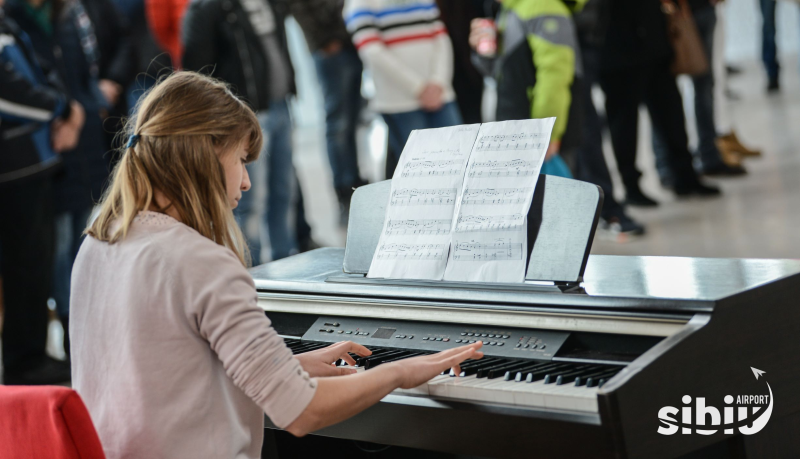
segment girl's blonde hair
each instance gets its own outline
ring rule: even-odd
[[[154,191],[160,191],[186,225],[219,244],[231,249],[245,266],[249,266],[249,254],[241,232],[235,220],[227,196],[224,171],[220,162],[220,155],[229,154],[244,141],[249,161],[257,160],[263,141],[260,126],[252,110],[230,92],[226,85],[209,77],[193,72],[176,72],[165,78],[141,98],[134,115],[126,123],[125,134],[140,136],[133,147],[124,149],[112,176],[112,182],[102,199],[99,215],[85,232],[98,240],[114,243],[125,238],[137,213],[152,208],[163,211],[167,208],[158,208],[154,198]]]

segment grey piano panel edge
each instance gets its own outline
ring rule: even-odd
[[[637,310],[624,308],[608,309],[592,308],[591,310],[568,307],[544,307],[536,305],[511,305],[504,303],[497,304],[485,302],[479,303],[453,302],[407,299],[319,295],[305,295],[294,292],[268,291],[258,291],[259,298],[286,299],[305,301],[347,302],[368,304],[375,303],[401,307],[406,306],[420,306],[438,308],[447,308],[467,310],[472,309],[486,309],[496,311],[537,313],[542,314],[565,314],[594,316],[600,314],[604,317],[615,318],[684,321],[688,321],[697,311],[684,310],[656,311]]]
[[[465,303],[505,305],[524,307],[546,306],[565,307],[584,307],[596,309],[688,312],[712,312],[716,301],[656,298],[615,297],[611,296],[599,297],[577,294],[546,293],[542,294],[501,292],[504,294],[479,290],[469,290],[470,298],[452,297],[453,290],[439,288],[421,289],[417,288],[338,284],[328,283],[255,280],[258,291],[336,297],[354,297],[359,298],[446,301],[451,300]]]

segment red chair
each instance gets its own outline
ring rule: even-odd
[[[0,386],[0,459],[106,459],[102,447],[87,410],[79,395],[70,388],[51,386]]]

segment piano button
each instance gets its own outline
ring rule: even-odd
[[[439,342],[443,341],[443,339],[439,337],[438,337],[434,339],[436,340],[434,341],[439,341]]]
[[[497,344],[496,342],[492,341],[488,343],[490,344],[488,345],[492,345],[493,346]]]
[[[523,345],[523,348],[527,348],[531,347],[527,344]]]
[[[449,338],[445,338],[441,341],[448,342],[451,340]]]
[[[470,340],[470,344],[473,344],[477,342],[476,340]]]
[[[468,335],[466,336],[474,336],[474,333],[470,332],[466,334]]]
[[[327,331],[327,329],[319,329],[319,332],[322,333],[326,333]]]
[[[342,334],[345,332],[342,330],[338,330],[337,332],[338,334]]]
[[[350,331],[346,331],[345,334],[351,334],[354,332]]]
[[[430,338],[426,337],[423,337],[422,340],[427,340]]]
[[[340,324],[337,322],[328,322],[324,323],[325,326],[329,326],[338,327]]]
[[[461,343],[462,340],[458,339],[454,341],[457,343]]]
[[[537,349],[537,345],[535,344],[534,344],[529,347],[532,349]]]
[[[503,346],[504,344],[503,342],[499,342],[498,341],[497,346]]]
[[[519,344],[516,344],[515,348],[519,348],[523,345],[521,343],[517,343]]]
[[[503,339],[507,339],[511,336],[507,335],[503,335],[502,337]]]
[[[487,334],[482,334],[479,336],[483,337],[487,337]]]
[[[545,349],[546,347],[546,345],[544,344],[540,344],[539,347],[539,349]]]
[[[465,332],[461,332],[460,334],[461,336],[465,336],[468,334]]]
[[[409,334],[408,339],[413,339],[414,337],[414,335],[410,335]]]
[[[489,338],[493,338],[496,336],[493,334],[489,334],[488,336]]]
[[[481,342],[485,345],[488,345],[489,341],[483,341]]]
[[[371,334],[368,332],[363,332],[362,335],[367,336]]]

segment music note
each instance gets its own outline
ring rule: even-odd
[[[532,175],[537,172],[538,161],[527,161],[520,159],[515,159],[508,161],[498,161],[494,160],[484,161],[477,161],[473,162],[470,168],[469,177],[477,178],[488,177],[508,177],[517,176],[522,177]]]
[[[453,188],[445,189],[418,189],[413,188],[409,189],[401,189],[393,191],[390,200],[390,204],[396,206],[433,205],[448,205],[454,203],[457,195],[457,189]]]
[[[508,242],[504,239],[499,239],[492,243],[468,242],[463,242],[455,241],[454,248],[453,259],[460,261],[476,261],[499,260],[521,260],[523,255],[522,250],[522,243]]]
[[[467,232],[477,232],[502,231],[515,230],[524,228],[525,216],[520,214],[514,215],[488,216],[474,215],[460,216],[457,222],[455,231],[460,233]]]
[[[509,204],[517,204],[525,202],[528,196],[532,191],[532,188],[482,188],[484,189],[466,188],[461,201],[461,205],[486,205]]]
[[[378,248],[377,259],[402,259],[425,260],[443,260],[445,256],[445,250],[448,244],[413,244],[391,243],[382,245]]]
[[[446,234],[450,231],[452,219],[444,219],[440,220],[434,219],[406,220],[392,220],[390,219],[386,225],[386,229],[385,234],[390,235],[422,234],[435,235]]]
[[[435,161],[412,161],[405,165],[404,169],[401,176],[405,178],[410,177],[435,176],[450,176],[460,174],[464,161],[462,160],[439,160]]]
[[[480,137],[476,143],[475,150],[480,152],[493,151],[502,151],[523,150],[540,149],[546,147],[549,142],[549,133],[546,137],[543,133],[517,133],[513,134],[485,135]]]

